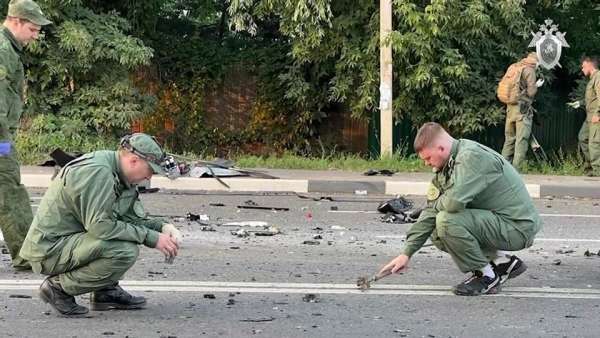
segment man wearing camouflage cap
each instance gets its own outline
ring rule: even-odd
[[[67,316],[85,315],[89,309],[76,303],[74,296],[91,292],[90,303],[92,310],[125,309],[139,309],[145,306],[146,298],[133,296],[119,287],[118,282],[136,261],[140,244],[159,250],[169,259],[177,255],[182,234],[173,226],[158,219],[147,218],[135,185],[155,174],[164,174],[167,158],[155,139],[145,134],[138,133],[123,138],[119,151],[97,151],[82,156],[70,162],[57,174],[44,196],[19,254],[30,262],[34,272],[49,275],[40,286],[40,298],[51,305],[60,315]]]
[[[8,12],[0,36],[0,228],[12,258],[13,268],[21,270],[30,269],[30,265],[18,254],[33,217],[28,194],[21,182],[19,165],[16,159],[13,142],[22,112],[24,80],[24,71],[21,56],[24,46],[38,38],[41,27],[51,23],[44,15],[39,6],[32,0],[11,0],[8,6]]]

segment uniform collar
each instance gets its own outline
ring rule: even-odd
[[[7,27],[3,26],[2,29],[2,34],[6,37],[7,37],[13,46],[18,52],[22,52],[23,48],[23,45],[15,38],[13,34]]]
[[[592,79],[596,77],[597,77],[598,71],[598,69],[597,69],[593,71],[590,77],[590,79]]]
[[[115,151],[115,168],[118,175],[120,181],[127,189],[132,188],[130,184],[127,180],[123,172],[119,155],[119,151]]]
[[[454,139],[452,145],[450,155],[447,161],[442,170],[442,172],[446,173],[452,168],[453,168],[456,156],[458,153],[459,144],[459,140]]]

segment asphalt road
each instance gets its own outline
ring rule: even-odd
[[[373,274],[383,264],[399,253],[408,225],[388,224],[380,221],[381,214],[373,213],[382,196],[334,196],[345,201],[315,201],[291,195],[181,195],[169,193],[142,195],[148,213],[169,217],[184,233],[184,245],[173,265],[166,264],[158,251],[144,248],[136,265],[126,274],[123,287],[148,298],[148,308],[140,311],[92,312],[89,318],[71,319],[59,318],[37,297],[37,288],[42,277],[29,273],[14,273],[10,267],[8,255],[0,255],[0,337],[373,337],[597,337],[600,325],[597,319],[600,301],[600,256],[585,257],[585,251],[597,253],[600,249],[600,200],[535,200],[546,224],[532,247],[517,253],[530,267],[525,274],[506,283],[499,294],[477,297],[460,297],[450,294],[450,288],[466,277],[455,268],[448,255],[432,247],[424,248],[413,258],[408,272],[381,280],[365,293],[355,289],[356,277]],[[281,230],[278,235],[239,237],[231,234],[241,228],[222,224],[237,221],[262,221]],[[289,211],[272,211],[237,209],[249,199],[261,206],[287,207]],[[211,231],[201,224],[184,219],[187,212],[208,215]],[[32,190],[32,206],[38,204],[42,191]],[[86,295],[77,298],[81,304],[87,305]],[[416,206],[424,203],[423,198],[414,198]],[[317,241],[318,245],[302,244],[306,241]],[[210,206],[218,202],[225,206]]]

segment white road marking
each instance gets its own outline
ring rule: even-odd
[[[590,239],[568,238],[535,238],[535,242],[570,242],[595,243],[599,243],[600,239]],[[406,239],[406,235],[377,235],[379,236],[375,236],[375,238],[384,239]]]
[[[600,218],[600,215],[572,214],[540,214],[541,217],[562,217],[581,218]]]
[[[436,285],[417,285],[383,284],[373,285],[371,289],[364,291],[358,290],[354,284],[297,283],[221,282],[183,281],[126,281],[120,281],[121,285],[131,291],[164,292],[221,292],[226,293],[233,292],[256,293],[301,294],[309,293],[326,294],[350,294],[367,296],[372,295],[408,295],[431,296],[448,296],[453,295],[450,286]],[[547,287],[503,287],[501,293],[489,296],[500,297],[533,298],[574,299],[600,299],[600,289],[553,288]],[[0,291],[17,290],[37,290],[42,280],[0,280]]]
[[[560,217],[581,218],[600,218],[600,215],[582,214],[540,214],[541,217]],[[381,212],[370,210],[330,210],[327,212],[332,213],[357,214],[377,214]]]

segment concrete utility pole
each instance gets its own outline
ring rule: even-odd
[[[380,156],[382,157],[391,155],[393,151],[393,123],[392,100],[392,84],[393,76],[392,53],[392,49],[390,44],[384,44],[385,40],[392,30],[392,0],[380,0]]]

